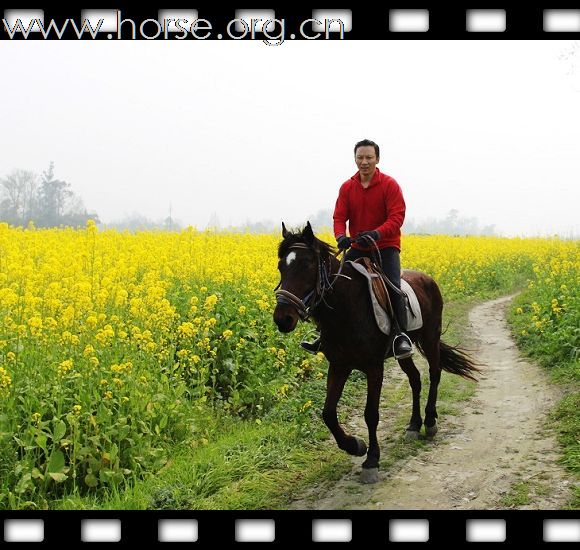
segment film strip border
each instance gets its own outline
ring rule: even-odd
[[[272,41],[330,39],[359,40],[364,39],[447,39],[576,38],[580,36],[580,9],[571,8],[561,9],[527,7],[495,9],[453,8],[398,9],[380,8],[372,11],[367,8],[327,10],[220,10],[204,9],[178,10],[162,9],[145,12],[129,8],[72,11],[4,9],[0,39],[25,40],[70,39],[76,40],[147,39],[162,39],[233,40],[256,39]]]
[[[413,542],[432,544],[459,544],[467,542],[500,542],[508,544],[534,544],[550,542],[580,543],[580,522],[577,511],[386,511],[324,512],[296,511],[290,512],[208,511],[177,512],[163,511],[69,511],[65,512],[0,512],[3,529],[1,542],[74,543],[85,542],[114,542],[124,544],[177,542],[213,545],[242,542],[295,543],[308,546],[320,542],[366,543]],[[109,40],[119,37],[118,21],[127,21],[127,37],[123,26],[120,39],[130,39],[134,27],[137,39],[165,39],[179,35],[179,27],[162,26],[163,21],[179,18],[204,21],[187,38],[218,40],[270,39],[279,32],[274,21],[283,22],[289,39],[437,39],[580,38],[580,9],[505,8],[497,9],[436,8],[424,9],[382,9],[370,11],[365,9],[288,11],[284,10],[234,10],[230,12],[206,10],[160,10],[143,13],[129,8],[116,10],[80,10],[68,13],[50,10],[4,10],[3,17],[9,28],[0,29],[0,39],[60,39]],[[102,17],[104,24],[96,34],[89,32],[78,35],[85,19],[95,19],[92,26]],[[18,18],[27,33],[14,31]],[[50,23],[54,22],[51,35],[45,35]],[[259,26],[266,22],[274,28]]]
[[[194,543],[204,545],[228,545],[240,542],[262,542],[276,544],[295,543],[303,547],[322,542],[364,543],[413,542],[448,546],[468,542],[496,542],[525,545],[554,542],[580,543],[580,520],[576,511],[358,511],[288,511],[284,512],[250,511],[131,511],[3,512],[3,543],[24,542],[51,544],[90,542],[132,544],[140,543],[157,544],[168,542]]]

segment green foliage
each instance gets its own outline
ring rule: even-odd
[[[534,277],[528,281],[527,289],[514,300],[509,317],[518,345],[529,355],[545,367],[554,381],[561,383],[567,396],[559,403],[552,415],[563,451],[562,463],[572,472],[580,477],[580,294],[580,260],[580,249],[576,248],[573,254],[557,255],[541,263],[537,263],[533,269]],[[577,492],[574,501],[577,507],[580,501]]]

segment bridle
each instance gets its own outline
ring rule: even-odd
[[[292,305],[296,310],[301,320],[305,321],[309,319],[313,310],[323,301],[328,308],[333,309],[325,300],[325,294],[331,290],[338,277],[344,277],[351,281],[351,278],[341,273],[344,263],[345,255],[342,257],[337,274],[331,274],[331,260],[330,255],[326,263],[321,256],[320,251],[304,243],[297,243],[287,248],[290,249],[305,249],[314,252],[317,258],[317,279],[314,288],[305,295],[302,299],[290,292],[280,288],[282,281],[281,279],[275,290],[276,300],[278,305]],[[333,257],[337,257],[343,251],[338,251]],[[332,282],[329,278],[333,276]]]

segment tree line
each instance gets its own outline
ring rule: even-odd
[[[405,219],[402,230],[404,234],[434,234],[457,235],[496,235],[494,224],[482,226],[476,218],[461,216],[459,210],[455,209],[449,210],[444,219],[429,218],[422,220],[417,220],[410,218]],[[324,228],[333,228],[333,210],[329,209],[323,209],[310,216],[309,219],[313,227]]]
[[[88,219],[92,219],[99,223],[98,215],[93,212],[88,212],[83,203],[82,199],[74,194],[69,183],[55,178],[54,163],[50,162],[50,167],[39,176],[31,170],[15,170],[7,176],[0,178],[0,222],[6,222],[11,225],[26,227],[31,221],[37,227],[80,226],[84,227]]]

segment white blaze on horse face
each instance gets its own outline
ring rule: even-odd
[[[288,267],[296,258],[296,252],[292,251],[293,252],[290,252],[286,258],[286,261]]]

